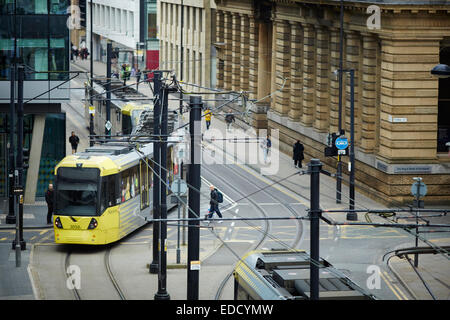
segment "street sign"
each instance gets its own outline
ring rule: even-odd
[[[340,150],[343,150],[347,148],[349,143],[348,144],[348,139],[345,137],[338,137],[335,142],[335,146]]]
[[[95,106],[89,106],[89,114],[95,115]]]
[[[185,194],[187,191],[187,185],[185,181],[178,178],[172,182],[171,187],[172,192],[173,192],[179,195]]]
[[[424,197],[427,193],[427,188],[426,184],[421,181],[417,181],[413,183],[411,187],[411,192],[413,196],[418,197]],[[416,191],[420,191],[419,192],[418,196]],[[420,186],[419,190],[418,189],[418,188],[419,184]]]
[[[109,131],[110,131],[112,127],[112,123],[108,120],[105,125],[105,128]]]
[[[16,195],[23,195],[24,193],[24,188],[21,186],[14,186],[13,189],[13,194]]]

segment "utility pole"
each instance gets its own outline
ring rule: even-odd
[[[111,68],[112,48],[112,44],[110,40],[108,40],[107,45],[107,63],[106,76],[107,80],[106,87],[107,92],[106,93],[106,123],[110,122],[111,118]],[[111,135],[111,130],[105,127],[105,135]]]
[[[354,210],[355,196],[355,152],[354,148],[355,144],[354,129],[354,75],[354,69],[349,69],[350,77],[350,87],[351,91],[350,93],[351,97],[350,124],[350,141],[351,139],[349,152],[350,164],[350,168],[349,197],[350,197],[349,208],[350,210]],[[347,212],[347,220],[354,221],[358,220],[357,213],[355,212]]]
[[[8,214],[6,218],[6,224],[16,224],[15,205],[15,197],[13,193],[13,187],[15,183],[14,179],[15,165],[15,145],[14,141],[15,129],[15,76],[16,72],[15,63],[13,63],[10,69],[11,74],[10,75],[11,82],[10,91],[10,115],[9,119],[10,123],[9,146],[8,145],[9,155],[9,207]]]
[[[193,186],[189,190],[189,211],[188,218],[196,218],[200,217],[200,195],[199,191],[201,186],[201,169],[200,165],[201,157],[201,114],[202,106],[201,97],[197,96],[190,96],[190,115],[189,122],[191,144],[190,149],[190,160],[188,176],[189,185]],[[187,300],[199,300],[199,271],[200,267],[199,252],[199,244],[200,238],[199,227],[200,223],[198,220],[194,221],[190,220],[188,224],[188,261],[187,266],[188,270],[187,279]]]
[[[92,96],[93,96],[92,90],[93,92],[93,77],[94,79],[93,66],[93,34],[93,0],[90,0],[90,51],[91,49],[90,56],[90,89],[89,93],[90,97],[90,106],[93,106],[93,100]],[[90,135],[92,136],[94,135],[94,117],[92,113],[90,113]],[[90,141],[91,148],[94,144],[93,136],[92,138],[91,136]]]
[[[161,164],[160,162],[161,170],[160,176],[161,178],[160,186],[161,192],[161,201],[160,205],[161,209],[160,219],[167,219],[167,189],[166,185],[167,181],[167,145],[168,123],[168,99],[169,89],[165,86],[162,90],[162,98],[160,95],[160,100],[162,100],[161,117],[160,115],[161,123],[161,138],[162,142],[160,143],[161,147]],[[158,291],[155,295],[155,300],[170,300],[170,296],[167,292],[166,286],[167,280],[167,222],[165,221],[158,222],[160,231],[159,244],[159,261],[158,284]]]
[[[153,218],[158,219],[160,218],[160,181],[159,177],[161,176],[160,161],[160,142],[154,142],[154,167],[155,175],[154,173],[153,202]],[[154,71],[154,99],[153,134],[156,136],[160,134],[160,122],[159,124],[161,108],[161,78],[162,74],[161,71]],[[150,273],[154,274],[158,273],[159,267],[159,233],[160,235],[159,227],[159,223],[154,223],[153,228],[153,260],[150,265]]]
[[[184,58],[183,37],[184,16],[184,2],[185,1],[181,0],[181,16],[180,33],[181,31],[180,38],[180,79],[182,82],[183,78]],[[179,114],[182,115],[183,101],[183,94],[180,90],[179,110]]]
[[[19,65],[18,68],[18,94],[17,117],[17,149],[16,168],[18,172],[18,183],[15,189],[19,206],[18,216],[19,228],[19,237],[21,251],[26,249],[26,244],[23,238],[23,198],[24,192],[23,173],[24,167],[23,156],[24,148],[23,150],[24,134],[24,106],[23,102],[24,92],[24,83],[25,69],[23,65]]]
[[[310,222],[310,290],[310,300],[319,300],[319,265],[320,261],[319,250],[319,241],[320,231],[319,229],[321,213],[319,202],[320,190],[320,172],[322,168],[322,164],[319,159],[311,159],[309,164],[310,180],[310,210],[309,214]]]
[[[339,81],[339,91],[338,112],[338,124],[339,134],[342,134],[342,98],[343,76],[343,17],[344,13],[343,0],[340,0],[340,46],[339,51],[340,49],[339,66],[339,75],[338,73]],[[336,180],[336,203],[341,203],[342,185],[342,166],[341,155],[338,155],[337,173]]]

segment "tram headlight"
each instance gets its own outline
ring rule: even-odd
[[[94,218],[92,218],[88,227],[88,229],[95,229],[98,225],[98,223],[96,219]]]
[[[58,216],[55,220],[55,224],[58,228],[62,229],[63,227],[59,217]]]

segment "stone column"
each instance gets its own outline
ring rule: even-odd
[[[232,90],[232,26],[231,13],[224,10],[224,40],[225,44],[224,49],[224,90]]]
[[[262,103],[270,104],[270,98],[262,99],[271,93],[271,51],[272,53],[271,29],[268,23],[263,22],[259,22],[259,30],[258,53],[258,77],[257,81],[258,85],[257,92],[257,99]]]
[[[241,35],[240,26],[241,28],[240,15],[237,13],[232,13],[232,72],[232,90],[239,91],[240,89],[240,79],[241,57],[241,51],[240,53],[241,45]]]
[[[250,23],[248,15],[243,14],[240,18],[241,23],[240,30],[241,45],[240,48],[241,57],[240,72],[240,90],[247,91],[249,90],[249,69],[250,41],[250,35],[249,31]]]
[[[336,70],[339,70],[340,48],[340,30],[332,27],[330,35],[330,60],[331,68],[329,76],[330,78],[330,97],[329,101],[330,115],[329,132],[338,132],[339,128],[339,76],[331,73]]]
[[[224,15],[223,11],[217,9],[216,14],[216,42],[220,44],[225,42],[224,41]],[[223,59],[223,48],[221,45],[219,50],[221,54],[218,54],[217,59],[217,87],[220,88],[224,88],[224,63],[222,57]]]
[[[314,126],[319,132],[327,132],[329,125],[329,117],[330,113],[329,108],[329,87],[330,89],[329,80],[331,75],[329,63],[330,43],[329,45],[330,39],[329,30],[324,27],[318,27],[317,32],[316,67],[316,108]]]
[[[360,51],[360,35],[356,32],[350,31],[347,33],[346,44],[346,69],[355,69],[354,80],[354,117],[355,115],[354,123],[355,141],[355,145],[360,146],[361,129],[361,120],[359,116],[360,112],[360,93],[359,80],[361,76],[361,71],[359,67]],[[350,113],[351,107],[350,82],[350,77],[349,73],[344,73],[343,83],[346,83],[345,117],[346,131],[346,135],[350,137]]]
[[[361,98],[362,112],[362,125],[361,142],[360,146],[362,150],[369,153],[373,153],[375,148],[376,116],[377,116],[376,107],[376,100],[377,94],[376,90],[377,80],[377,53],[378,45],[376,37],[372,34],[362,34],[363,38],[363,55],[362,78],[362,94]]]
[[[425,39],[396,39],[388,38],[382,40],[381,57],[382,62],[381,81],[380,114],[380,144],[378,154],[384,158],[395,161],[404,159],[425,160],[435,160],[437,155],[437,139],[436,134],[438,111],[438,80],[430,75],[430,71],[439,61],[440,39],[434,39],[430,37]]]
[[[316,66],[315,59],[315,31],[313,25],[309,24],[303,25],[303,33],[304,37],[303,46],[303,100],[302,98],[303,111],[301,121],[305,126],[312,126],[314,118],[315,102],[315,86],[316,88],[315,77]]]
[[[288,115],[290,103],[290,82],[291,68],[290,64],[291,58],[291,43],[290,24],[285,20],[278,20],[276,24],[276,51],[275,55],[276,71],[276,89],[282,88],[284,83],[284,88],[276,93],[275,100],[274,110],[284,116]]]
[[[249,99],[257,99],[258,83],[258,59],[259,53],[258,49],[259,45],[259,24],[252,15],[249,20],[249,80],[249,88],[250,94]]]
[[[303,46],[303,31],[300,23],[296,22],[291,22],[291,62],[290,66],[291,70],[290,79],[291,79],[290,102],[289,119],[293,121],[298,121],[301,119],[303,106],[302,105],[303,76],[303,72],[302,74],[303,66],[302,60]]]
[[[25,189],[24,200],[24,204],[34,204],[37,187],[42,147],[43,143],[45,126],[45,121],[46,117],[44,113],[44,115],[35,115],[34,118],[33,130],[31,146],[30,152],[29,167],[27,173]]]

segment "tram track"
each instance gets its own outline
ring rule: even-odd
[[[270,232],[270,228],[271,224],[270,220],[265,220],[265,229],[263,235],[258,242],[251,250],[255,250],[259,248],[267,239]],[[227,283],[232,276],[233,272],[229,272],[221,282],[217,291],[214,298],[215,300],[219,300],[224,290]],[[290,248],[295,248],[301,240],[302,232],[302,226],[301,221],[297,220],[297,225],[298,231],[294,240],[289,244],[282,244]],[[297,218],[298,214],[289,205],[285,203],[279,198],[270,193],[262,188],[262,193],[269,195],[273,199],[284,206],[293,216]],[[245,198],[266,218],[269,217],[268,212],[260,205],[254,200],[250,197]],[[215,175],[221,180],[222,184],[226,184],[231,188],[235,187],[225,179],[217,174],[217,172],[213,172],[211,169],[206,166],[202,167],[210,173]],[[231,171],[242,180],[244,180],[247,184],[249,181],[244,179],[241,173],[231,166],[226,167]]]
[[[68,289],[72,291],[76,300],[83,300],[81,293],[81,288],[76,286],[81,283],[80,278],[77,282],[74,278],[75,275],[71,272],[73,264],[71,262],[71,258],[74,252],[72,248],[69,248],[66,254],[64,266],[65,266],[66,284]],[[106,275],[113,287],[115,292],[120,300],[126,300],[126,297],[123,292],[115,277],[111,267],[111,253],[112,247],[108,245],[104,252],[103,257],[103,264]],[[71,284],[69,287],[69,282]]]

